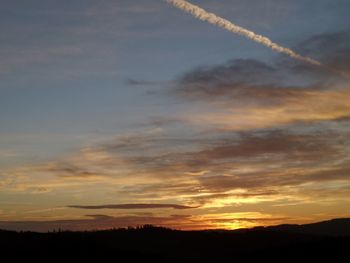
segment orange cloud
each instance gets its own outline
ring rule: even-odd
[[[235,102],[222,104],[217,108],[213,104],[214,110],[208,111],[209,112],[189,113],[184,117],[188,122],[204,126],[210,126],[217,129],[225,130],[240,131],[256,129],[269,128],[284,125],[302,122],[313,122],[335,120],[348,117],[350,116],[350,103],[349,105],[350,94],[350,90],[336,90],[334,91],[299,91],[297,96],[285,99],[283,104],[271,105],[247,105],[249,106],[240,105],[236,106]]]

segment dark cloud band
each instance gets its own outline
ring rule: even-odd
[[[178,210],[197,208],[195,207],[187,206],[183,205],[171,204],[112,204],[108,205],[89,205],[85,206],[81,205],[72,205],[66,206],[70,208],[87,209],[150,209],[165,208],[180,209]]]

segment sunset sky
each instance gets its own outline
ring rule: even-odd
[[[257,43],[197,19],[162,0],[29,0],[1,0],[0,16],[0,228],[43,231],[55,229],[87,230],[150,224],[180,229],[236,228],[285,223],[303,223],[350,216],[350,76],[350,44],[350,0],[194,0],[190,2],[254,32],[268,37],[279,44],[321,62],[324,66],[315,66],[274,51]]]

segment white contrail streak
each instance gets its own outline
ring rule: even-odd
[[[187,12],[191,14],[195,17],[201,20],[205,21],[234,33],[239,34],[247,38],[264,45],[270,48],[275,51],[286,54],[287,55],[298,60],[303,61],[310,64],[318,66],[322,66],[322,64],[318,61],[308,57],[305,57],[299,54],[288,48],[279,45],[273,42],[268,38],[236,25],[231,22],[205,10],[184,0],[165,0],[169,3],[182,10]]]

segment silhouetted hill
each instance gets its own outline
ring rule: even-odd
[[[349,228],[349,219],[339,219],[313,224],[297,226],[291,225],[286,225],[237,231],[180,231],[149,226],[135,229],[121,229],[91,232],[57,232],[45,233],[0,231],[0,243],[2,258],[9,258],[13,261],[24,258],[28,260],[32,259],[36,261],[69,260],[75,259],[81,260],[91,260],[121,262],[235,262],[242,260],[256,259],[282,262],[288,260],[314,260],[320,258],[334,262],[348,257],[348,250],[350,246],[350,236],[335,236],[334,233],[339,233],[341,227],[344,227],[343,232],[348,234]],[[321,232],[317,232],[318,228]],[[309,231],[313,233],[305,233]]]
[[[315,235],[332,236],[350,236],[350,219],[346,218],[342,218],[340,219],[334,219],[327,221],[301,225],[287,225],[289,224],[275,226],[263,227],[258,227],[249,230],[251,231],[261,230],[270,231],[275,231],[293,233],[299,233]]]

